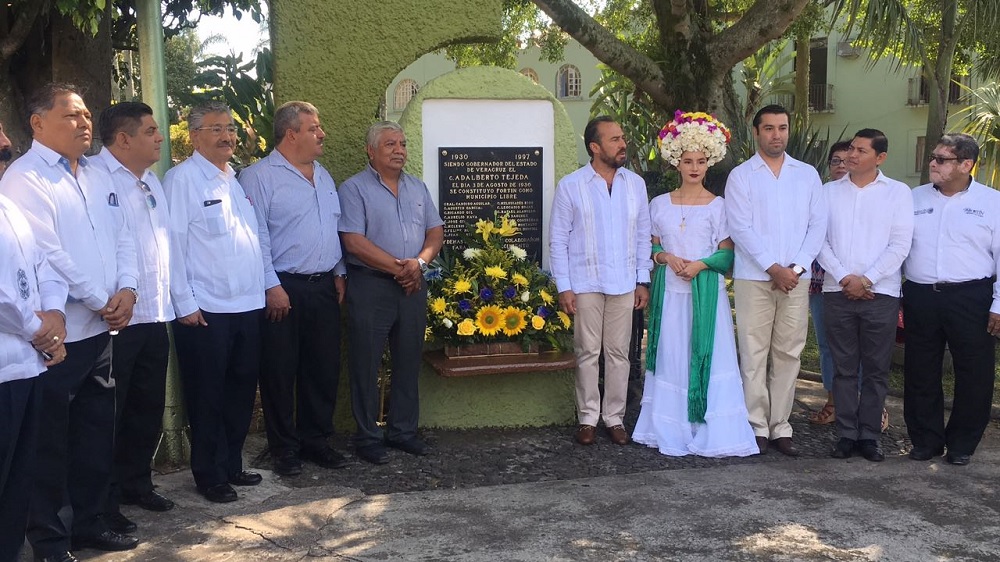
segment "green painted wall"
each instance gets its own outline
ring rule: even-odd
[[[271,36],[275,65],[275,100],[277,104],[296,99],[309,101],[319,108],[328,135],[323,163],[339,183],[365,166],[364,133],[376,117],[385,88],[400,71],[423,54],[453,43],[478,40],[486,41],[500,39],[501,0],[383,0],[379,2],[360,0],[271,0]]]

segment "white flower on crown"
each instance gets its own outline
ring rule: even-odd
[[[721,161],[725,156],[729,139],[729,132],[726,126],[710,115],[703,113],[682,112],[678,110],[675,114],[674,119],[665,125],[658,134],[658,141],[661,157],[675,167],[679,164],[681,156],[684,152],[704,152],[707,158],[709,167]]]

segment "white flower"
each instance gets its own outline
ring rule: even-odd
[[[477,258],[481,254],[482,250],[475,248],[467,248],[463,253],[463,257],[467,260],[471,260]]]
[[[527,252],[523,249],[515,245],[510,245],[510,252],[519,260],[524,260],[527,256]]]
[[[450,319],[446,318],[445,317],[442,321],[442,325],[449,329],[453,327],[453,323]]]
[[[520,297],[521,301],[527,303],[530,299],[530,291],[526,291],[522,293]]]

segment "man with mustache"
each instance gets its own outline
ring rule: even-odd
[[[166,376],[169,352],[167,325],[175,316],[169,293],[169,221],[165,194],[155,174],[148,168],[159,160],[163,136],[148,105],[138,102],[122,102],[110,106],[101,115],[99,129],[104,148],[94,159],[112,178],[121,207],[129,221],[136,244],[139,268],[139,291],[143,298],[136,304],[131,323],[116,336],[112,364],[116,379],[117,411],[114,477],[104,517],[110,527],[119,532],[134,532],[137,526],[120,512],[119,504],[133,504],[150,511],[166,511],[173,508],[173,502],[154,491],[150,465],[160,438],[165,401]]]
[[[646,185],[641,177],[625,168],[627,143],[620,125],[606,115],[591,120],[585,128],[584,141],[591,162],[559,181],[555,195],[550,223],[550,255],[552,273],[558,290],[559,307],[567,314],[574,316],[574,348],[577,358],[576,381],[576,402],[579,425],[574,438],[581,446],[595,443],[597,422],[602,419],[611,441],[621,446],[629,442],[628,434],[623,425],[630,367],[629,354],[633,310],[645,308],[649,298],[651,259],[651,228]],[[605,356],[604,397],[600,396],[598,359],[603,348]]]
[[[735,248],[734,286],[738,349],[746,403],[760,453],[765,454],[769,446],[788,456],[798,456],[792,440],[792,428],[788,421],[794,401],[795,384],[800,368],[800,357],[807,335],[810,265],[818,254],[826,232],[827,219],[819,175],[813,167],[785,153],[789,132],[789,113],[782,106],[770,105],[758,111],[752,122],[758,148],[757,153],[730,173],[725,190],[727,218]]]
[[[243,471],[242,450],[251,419],[259,367],[260,331],[260,309],[264,307],[264,271],[256,215],[229,162],[238,139],[230,108],[222,102],[209,102],[191,109],[188,120],[194,154],[166,174],[164,186],[169,198],[171,245],[171,296],[177,318],[172,324],[191,431],[191,469],[199,492],[210,502],[234,502],[238,497],[232,486],[251,486],[261,483],[261,474]]]
[[[367,136],[368,167],[344,182],[339,192],[343,213],[339,222],[351,283],[347,298],[350,345],[349,361],[352,408],[357,427],[355,450],[357,457],[374,464],[389,463],[386,445],[414,455],[425,455],[428,447],[416,435],[419,413],[418,381],[427,315],[427,286],[423,274],[440,251],[443,241],[443,224],[426,185],[419,179],[402,171],[407,159],[405,132],[396,122],[380,121],[370,127]],[[389,412],[385,434],[377,424],[379,411],[378,372],[387,340],[391,351],[392,375]]]
[[[270,454],[276,473],[290,477],[301,473],[303,458],[325,468],[342,468],[347,464],[344,456],[331,448],[328,440],[333,434],[333,418],[340,372],[340,308],[345,295],[345,266],[338,230],[341,211],[335,183],[329,173],[317,160],[323,153],[324,132],[316,107],[306,102],[290,101],[277,109],[274,116],[275,149],[266,157],[243,171],[239,178],[255,208],[265,273],[265,310],[261,325],[262,339],[260,390]]]
[[[9,138],[4,133],[2,124],[0,124],[0,176],[2,176],[6,168],[13,157],[12,144]]]
[[[41,409],[31,502],[27,534],[37,560],[66,562],[77,559],[68,551],[87,547],[103,550],[135,549],[138,539],[109,530],[101,515],[107,496],[112,467],[115,413],[115,382],[111,368],[112,346],[110,331],[126,328],[138,297],[135,247],[109,176],[84,156],[92,140],[91,115],[74,85],[48,84],[32,94],[27,103],[33,137],[31,149],[13,163],[0,180],[0,192],[15,202],[25,214],[39,246],[54,269],[69,286],[69,301],[66,305],[66,336],[52,335],[53,342],[65,339],[67,359],[40,376]]]

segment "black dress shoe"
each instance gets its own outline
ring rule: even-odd
[[[971,455],[963,454],[959,454],[953,453],[949,451],[946,456],[946,462],[953,465],[962,466],[968,465],[971,461]]]
[[[74,536],[71,541],[73,550],[88,548],[105,551],[122,551],[134,549],[139,543],[139,539],[132,536],[119,533],[111,530],[107,530],[97,535],[85,536]]]
[[[926,447],[914,447],[908,455],[910,459],[918,461],[927,461],[935,457],[943,455],[944,451],[943,447],[941,448],[934,449]]]
[[[258,473],[243,471],[230,476],[228,480],[229,484],[237,486],[255,486],[261,483],[263,477]]]
[[[338,469],[347,466],[348,462],[344,456],[331,448],[327,448],[318,450],[303,450],[301,453],[302,458],[324,468],[333,469]]]
[[[109,529],[121,534],[129,534],[134,533],[137,529],[137,525],[122,514],[116,511],[103,514],[102,518]]]
[[[367,445],[355,449],[355,455],[362,459],[372,464],[381,465],[389,462],[389,455],[385,448],[381,445]]]
[[[831,458],[846,459],[851,457],[853,453],[856,444],[854,439],[847,438],[840,438],[831,453]]]
[[[79,562],[79,560],[69,552],[64,552],[48,556],[41,558],[35,560],[38,562]]]
[[[198,487],[199,493],[209,501],[217,503],[226,503],[234,501],[238,498],[236,491],[227,483],[223,483],[204,488]]]
[[[759,450],[758,454],[763,455],[767,453],[768,447],[768,438],[760,436],[756,436],[755,440]]]
[[[870,461],[875,462],[879,462],[884,461],[885,457],[884,453],[877,440],[859,440],[857,443],[861,456]]]
[[[163,512],[171,510],[175,505],[173,502],[155,491],[150,490],[149,492],[133,496],[127,496],[123,495],[120,503],[124,505],[135,505],[145,510],[157,512]]]
[[[291,450],[273,459],[273,469],[275,473],[284,476],[296,476],[301,474],[302,470],[302,462],[296,453]]]
[[[386,444],[390,447],[397,449],[416,456],[422,456],[427,454],[427,445],[422,441],[415,437],[409,439],[404,441],[398,441],[386,440]]]
[[[774,449],[783,454],[790,457],[795,457],[799,456],[799,452],[794,445],[791,437],[781,437],[770,441],[769,447]]]

